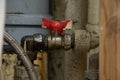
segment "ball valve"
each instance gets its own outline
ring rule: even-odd
[[[50,35],[48,35],[36,34],[23,37],[21,41],[22,47],[23,47],[25,51],[37,51],[51,49],[57,49],[55,48],[59,49],[60,48],[69,49],[74,47],[74,34],[72,30],[72,20],[66,20],[58,22],[56,21],[50,20],[46,18],[43,18],[42,21],[42,26],[43,28],[47,28],[50,29],[50,33],[51,31]]]
[[[58,22],[56,21],[51,20],[44,18],[42,20],[42,26],[43,28],[47,28],[51,30],[49,31],[52,32],[48,35],[36,34],[23,37],[21,41],[22,45],[22,47],[23,47],[25,51],[37,51],[50,49],[54,49],[58,48],[57,49],[61,48],[68,49],[74,48],[74,50],[76,50],[82,53],[86,52],[86,51],[88,52],[89,50],[94,48],[99,45],[99,42],[97,36],[92,33],[86,30],[77,30],[73,31],[72,28],[72,20],[66,20]]]

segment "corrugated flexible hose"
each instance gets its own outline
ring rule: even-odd
[[[6,32],[4,32],[4,40],[15,49],[18,54],[19,57],[20,55],[20,58],[24,65],[27,71],[28,75],[30,79],[31,80],[38,80],[37,77],[36,71],[35,70],[30,60],[27,55],[26,55],[24,50],[22,48],[12,36],[11,36]]]

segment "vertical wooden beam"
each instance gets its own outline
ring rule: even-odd
[[[99,54],[100,58],[100,74],[99,76],[100,80],[120,80],[120,0],[100,0],[100,56]]]

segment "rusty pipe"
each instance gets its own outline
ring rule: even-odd
[[[25,52],[17,42],[15,39],[6,32],[4,32],[4,40],[14,48],[20,57],[20,58],[24,65],[26,69],[29,76],[30,80],[38,80],[37,77],[36,71],[35,70],[30,60],[26,54],[25,53]]]

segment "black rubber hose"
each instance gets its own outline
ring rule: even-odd
[[[35,70],[30,60],[27,55],[26,55],[24,50],[22,48],[12,36],[11,36],[6,32],[4,32],[4,40],[14,48],[18,54],[19,57],[20,55],[20,58],[24,65],[27,71],[28,75],[30,79],[31,80],[38,80],[37,77],[36,71]]]

